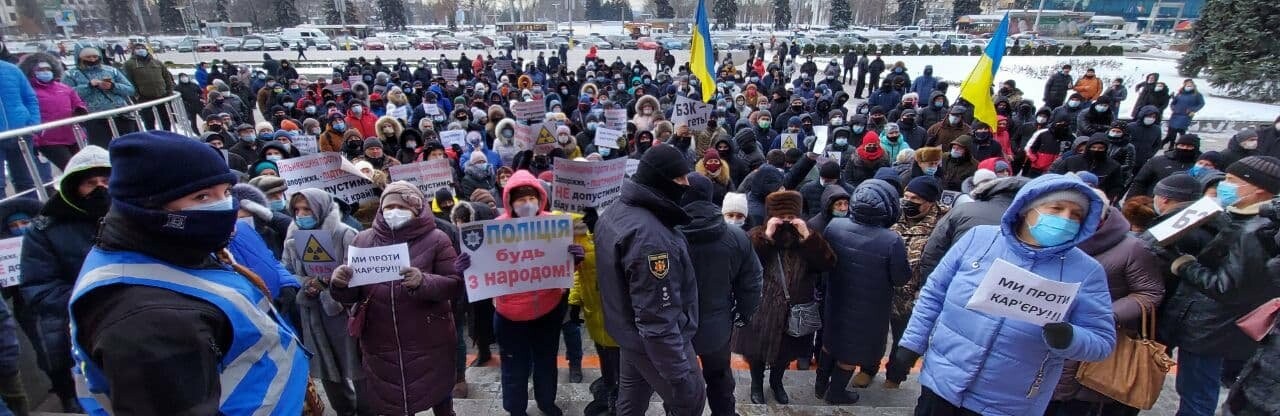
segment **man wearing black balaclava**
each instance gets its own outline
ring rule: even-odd
[[[600,215],[609,219],[598,223],[595,239],[599,288],[605,309],[605,327],[622,348],[617,413],[622,415],[645,414],[653,391],[662,398],[668,413],[674,415],[701,415],[706,401],[705,383],[692,342],[698,328],[699,316],[697,284],[685,237],[674,227],[690,223],[690,216],[678,205],[689,186],[687,176],[690,170],[680,151],[665,143],[649,149],[642,157],[635,175],[623,185],[621,198]]]

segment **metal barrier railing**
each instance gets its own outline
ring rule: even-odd
[[[83,129],[78,126],[82,123],[95,120],[106,120],[113,139],[121,134],[115,118],[121,115],[132,114],[137,131],[153,130],[155,126],[146,126],[140,112],[150,111],[157,126],[164,126],[164,116],[159,109],[163,106],[167,111],[169,131],[190,136],[197,136],[198,132],[191,131],[191,122],[180,94],[176,92],[170,96],[105,111],[101,111],[44,123],[38,125],[8,130],[0,132],[0,141],[12,139],[18,140],[18,144],[23,156],[27,171],[38,184],[32,188],[4,198],[0,202],[7,201],[13,198],[23,197],[32,192],[36,193],[40,201],[47,201],[49,197],[47,187],[53,184],[56,178],[46,183],[38,183],[43,179],[28,139],[33,135],[53,128],[74,126],[77,143],[81,149],[87,145]],[[11,171],[16,167],[10,166]]]

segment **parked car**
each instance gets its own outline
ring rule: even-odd
[[[461,48],[461,42],[451,37],[443,36],[437,36],[435,39],[439,48],[440,49],[455,50]]]
[[[659,48],[659,43],[653,39],[648,37],[643,37],[636,40],[636,44],[638,49],[645,50],[655,50]]]
[[[264,38],[257,36],[245,36],[240,46],[239,50],[244,51],[260,51],[264,50],[265,42]]]
[[[1132,39],[1111,43],[1108,45],[1113,47],[1117,46],[1122,47],[1124,51],[1131,52],[1146,52],[1153,48],[1146,43]]]
[[[387,46],[384,42],[379,39],[370,37],[364,40],[363,47],[364,50],[386,50]]]
[[[495,48],[502,49],[511,48],[509,47],[514,47],[514,43],[506,36],[498,36],[494,39],[495,45],[494,43]]]
[[[1093,40],[1123,40],[1126,36],[1125,32],[1121,30],[1111,29],[1105,29],[1097,28],[1082,35],[1082,39]]]
[[[211,39],[200,39],[195,42],[194,48],[195,52],[220,52],[223,50],[220,46],[215,40]]]
[[[395,50],[410,50],[413,46],[412,41],[408,37],[402,36],[396,36],[388,36],[384,42],[384,43],[388,45],[390,49]]]
[[[414,40],[414,48],[418,50],[434,50],[438,49],[438,45],[435,39],[431,38],[423,37],[419,37]]]
[[[478,39],[472,38],[468,39],[464,42],[466,49],[479,50],[483,50],[488,47],[481,41]]]
[[[339,37],[334,40],[334,47],[339,50],[358,50],[362,47],[362,42],[351,37]]]
[[[239,51],[239,46],[242,42],[241,39],[233,37],[219,37],[214,39],[215,40],[221,51]]]

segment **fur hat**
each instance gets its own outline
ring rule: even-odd
[[[915,150],[914,157],[917,163],[924,163],[937,162],[941,160],[943,153],[942,149],[939,147],[924,147]]]
[[[766,198],[766,206],[768,217],[798,216],[802,215],[803,201],[801,194],[795,191],[780,191],[769,194]]]

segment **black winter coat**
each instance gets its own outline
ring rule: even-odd
[[[1160,110],[1153,106],[1145,106],[1139,111],[1136,119],[1126,125],[1126,135],[1134,146],[1136,163],[1135,167],[1143,165],[1153,157],[1160,149],[1163,136],[1160,123]],[[1148,126],[1143,123],[1142,119],[1148,115],[1155,115],[1157,119],[1156,123]]]
[[[700,354],[716,352],[725,348],[730,342],[734,321],[749,322],[759,305],[763,271],[745,231],[738,227],[729,227],[724,221],[719,207],[708,201],[696,201],[683,207],[694,218],[690,224],[679,227],[687,239],[690,252],[698,253],[700,259],[693,264],[697,280],[700,320],[697,332],[693,339],[694,348]]]
[[[55,194],[46,204],[24,237],[20,263],[23,277],[19,290],[27,311],[36,321],[36,326],[40,332],[38,339],[32,339],[37,351],[44,353],[37,357],[42,369],[53,371],[64,371],[71,368],[68,307],[70,295],[77,279],[85,257],[92,247],[98,230],[98,218],[85,214],[65,201],[61,196]]]
[[[888,333],[894,287],[906,284],[912,275],[902,237],[887,228],[899,212],[897,206],[897,193],[886,182],[872,181],[874,190],[882,195],[878,198],[870,198],[864,184],[855,193],[851,202],[851,210],[876,209],[882,214],[881,218],[855,214],[853,220],[838,220],[829,224],[824,234],[836,256],[836,265],[827,276],[823,318],[823,347],[842,363],[877,366],[884,353]]]
[[[1015,195],[1031,179],[1023,177],[1006,177],[989,181],[977,186],[971,193],[975,201],[958,205],[952,208],[948,214],[941,219],[930,236],[921,256],[919,264],[921,276],[929,276],[952,245],[956,241],[966,232],[979,225],[999,225],[1004,213],[1011,204]]]
[[[1045,104],[1051,107],[1057,107],[1063,103],[1068,93],[1072,88],[1074,83],[1070,75],[1060,73],[1056,73],[1046,82],[1043,95]]]
[[[1196,152],[1194,157],[1182,160],[1175,159],[1176,150],[1167,151],[1162,155],[1154,157],[1148,161],[1136,175],[1131,188],[1133,195],[1152,195],[1155,184],[1162,179],[1174,173],[1186,171],[1193,165],[1200,154]]]
[[[1194,291],[1214,301],[1213,307],[1192,309],[1196,306],[1190,303],[1186,309],[1172,308],[1165,311],[1174,314],[1164,321],[1183,325],[1185,330],[1177,345],[1190,352],[1242,361],[1253,355],[1257,345],[1235,325],[1235,320],[1270,300],[1280,296],[1280,286],[1268,272],[1267,261],[1280,253],[1274,238],[1280,225],[1256,214],[1260,203],[1248,208],[1230,208],[1216,219],[1218,227],[1213,239],[1197,254],[1184,256],[1173,261],[1169,269],[1182,280],[1174,299],[1187,292]]]

